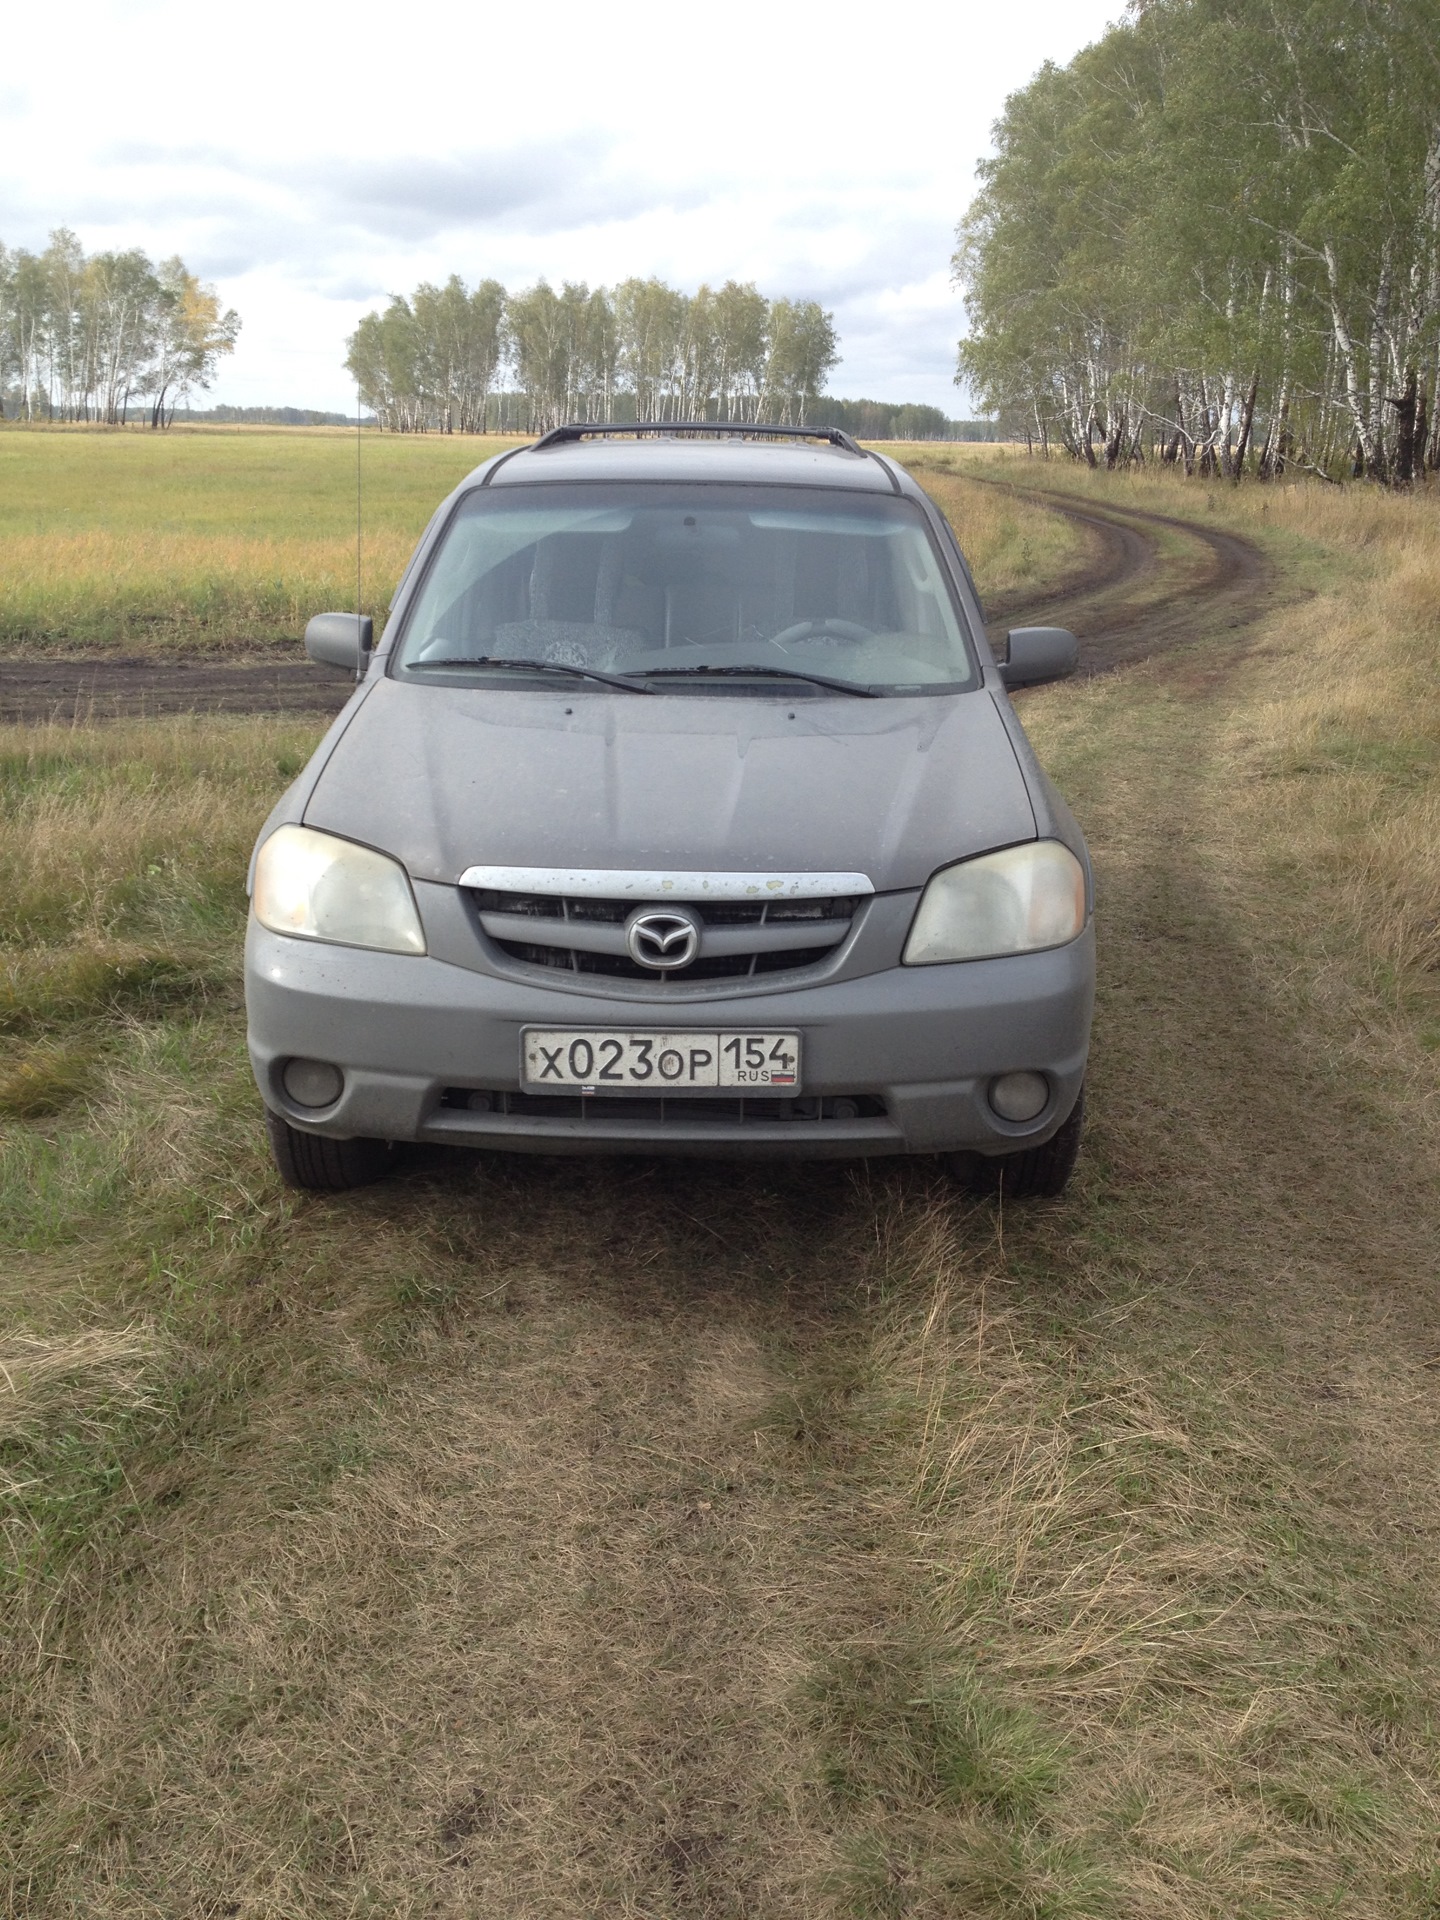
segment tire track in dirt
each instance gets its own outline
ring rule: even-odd
[[[1035,599],[1009,593],[988,602],[991,641],[1003,647],[1005,630],[1020,623],[1069,625],[1079,640],[1082,675],[1113,670],[1197,637],[1202,628],[1246,626],[1275,602],[1278,591],[1274,568],[1258,545],[1243,537],[1190,520],[1139,509],[1081,502],[1063,491],[976,479],[977,484],[1000,485],[1082,526],[1096,546],[1096,558],[1054,593]],[[334,714],[348,698],[353,682],[302,659],[213,662],[199,658],[130,658],[0,662],[0,723],[61,722],[188,713]],[[1192,542],[1190,557],[1166,553],[1160,531]]]
[[[1281,588],[1273,563],[1255,541],[1201,522],[1141,509],[1082,502],[1060,490],[1018,485],[1008,489],[1073,521],[1101,540],[1112,571],[1098,582],[1082,579],[1055,594],[1009,607],[1004,601],[991,602],[989,626],[991,641],[1003,647],[1006,629],[1021,624],[1052,624],[1070,627],[1080,641],[1080,671],[1083,676],[1112,671],[1222,628],[1244,628],[1293,593]],[[1192,544],[1189,555],[1167,553],[1159,534],[1178,536]],[[978,484],[1009,485],[976,479]]]
[[[320,668],[303,659],[216,662],[192,658],[94,658],[0,662],[0,723],[61,723],[187,713],[332,714],[338,712],[354,687],[350,676]]]
[[[1004,627],[1025,620],[1034,625],[1049,622],[1063,610],[1095,599],[1146,575],[1158,561],[1158,546],[1151,535],[1121,520],[1085,511],[1064,512],[1064,516],[1084,527],[1094,543],[1094,557],[1088,565],[1063,580],[1038,600],[1022,590],[983,596],[990,629],[1003,637]],[[1054,512],[1057,496],[1026,495]]]

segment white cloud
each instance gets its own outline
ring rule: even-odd
[[[176,0],[74,0],[66,40],[85,55],[67,67],[64,89],[0,91],[0,239],[33,247],[58,223],[73,226],[87,246],[140,245],[158,256],[178,251],[241,312],[245,328],[214,394],[231,402],[348,406],[343,340],[363,311],[429,277],[611,281],[654,273],[686,287],[730,277],[756,280],[766,293],[813,296],[835,311],[844,359],[832,384],[840,392],[958,405],[951,379],[962,310],[947,278],[953,232],[1002,101],[1045,57],[1064,61],[1118,10],[1118,0],[1015,0],[1004,12],[929,0],[880,16],[745,0],[716,17],[643,0],[492,11],[458,0],[424,0],[410,9],[256,0],[243,14],[199,15]],[[51,31],[35,11],[6,37],[11,72],[53,70]]]

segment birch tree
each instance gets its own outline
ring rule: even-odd
[[[512,420],[535,433],[571,421],[714,419],[750,423],[772,411],[780,421],[804,424],[839,357],[833,317],[813,301],[767,300],[753,284],[730,281],[687,294],[657,279],[631,278],[608,290],[565,281],[557,292],[546,279],[514,294],[488,279],[470,294],[457,276],[440,286],[424,283],[409,300],[395,295],[382,313],[365,316],[349,341],[346,365],[383,428],[395,431],[484,431],[491,421]]]
[[[972,322],[958,371],[993,408],[1081,460],[1172,460],[1189,471],[1270,476],[1293,464],[1405,484],[1440,465],[1436,394],[1440,337],[1440,0],[1138,0],[1129,17],[1064,68],[1046,67],[1006,105],[976,198],[960,226],[954,264]]]
[[[133,399],[149,397],[151,426],[167,427],[182,396],[210,384],[220,358],[233,350],[241,322],[233,309],[222,309],[216,290],[191,274],[177,256],[156,267],[139,249],[86,256],[75,234],[60,227],[40,254],[0,247],[0,402],[5,413],[27,419],[89,420],[124,425]]]

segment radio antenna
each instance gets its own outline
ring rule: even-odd
[[[362,406],[360,382],[357,374],[356,385],[357,419],[356,456],[356,612],[357,620],[362,617]]]

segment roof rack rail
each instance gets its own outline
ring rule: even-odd
[[[680,421],[663,422],[572,423],[552,429],[535,442],[532,451],[600,436],[635,436],[711,435],[746,438],[808,439],[823,441],[853,453],[864,454],[850,434],[838,428],[802,427],[755,422]]]

